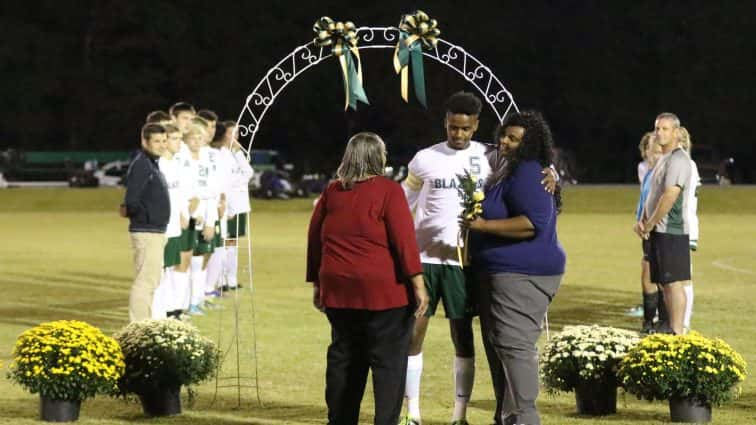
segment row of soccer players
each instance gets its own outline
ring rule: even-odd
[[[161,280],[153,296],[151,312],[152,318],[178,317],[182,314],[201,315],[204,308],[212,307],[212,298],[220,296],[223,291],[234,290],[239,287],[237,279],[238,261],[237,240],[245,235],[250,208],[248,184],[254,173],[236,138],[236,123],[232,121],[219,121],[216,114],[209,110],[196,111],[192,105],[181,102],[173,105],[168,111],[154,111],[147,116],[147,125],[161,125],[166,131],[166,146],[159,160],[159,168],[165,178],[170,196],[171,213],[167,228]]]

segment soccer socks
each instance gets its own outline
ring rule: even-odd
[[[474,357],[455,357],[454,364],[455,386],[455,398],[452,422],[466,418],[466,409],[469,402],[474,382],[475,370],[475,364]]]
[[[407,399],[407,412],[409,417],[415,419],[419,420],[421,416],[420,415],[419,398],[421,377],[423,366],[423,357],[422,352],[413,356],[412,355],[408,356],[408,360],[407,373],[405,387],[405,396]]]
[[[238,286],[237,273],[238,265],[237,250],[237,246],[226,246],[226,255],[225,268],[227,283],[230,288],[235,288]]]
[[[191,262],[191,295],[190,304],[196,306],[200,305],[204,300],[204,292],[207,278],[206,277],[206,270],[203,270],[202,267],[204,260],[203,256],[193,256]]]
[[[686,304],[683,322],[683,327],[686,331],[690,329],[690,325],[692,314],[694,298],[694,291],[692,283],[688,285],[684,285],[684,289],[686,297]]]
[[[174,311],[177,310],[188,310],[191,299],[191,294],[190,277],[188,272],[179,272],[175,270],[172,273],[172,278],[174,289],[173,294],[174,292],[170,310]]]
[[[221,247],[216,247],[209,260],[207,266],[207,270],[206,283],[204,291],[207,293],[214,291],[217,287],[223,272],[224,261],[225,257],[225,248]]]
[[[170,311],[171,288],[172,284],[171,279],[171,269],[163,269],[161,276],[160,283],[153,293],[153,298],[151,308],[151,318],[157,320],[167,318],[166,312]]]
[[[644,323],[652,323],[654,318],[657,313],[657,309],[659,305],[659,297],[658,292],[659,291],[651,293],[643,293],[643,313]]]

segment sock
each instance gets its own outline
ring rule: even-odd
[[[170,299],[171,274],[169,269],[163,269],[161,276],[160,283],[153,293],[153,296],[151,308],[151,318],[157,320],[167,318],[166,314],[169,309],[168,303]]]
[[[173,270],[172,277],[174,289],[174,297],[172,305],[172,310],[187,310],[189,307],[191,299],[191,294],[190,277],[188,272],[180,272]]]
[[[658,317],[659,317],[658,321],[662,323],[669,323],[669,319],[664,299],[663,290],[657,290],[658,298]]]
[[[205,292],[211,292],[215,290],[220,279],[223,269],[223,260],[225,256],[225,247],[216,247],[209,260],[206,271],[207,271],[207,278],[205,288]]]
[[[226,246],[226,256],[225,269],[228,286],[235,289],[238,285],[237,276],[238,263],[237,252],[237,246]]]
[[[474,357],[464,358],[466,357],[455,357],[454,363],[455,385],[455,400],[452,421],[460,420],[466,418],[466,409],[469,402],[474,382],[475,368],[475,364]]]
[[[656,315],[659,304],[659,296],[657,292],[649,293],[643,292],[643,313],[644,323],[647,322],[651,323]]]
[[[193,256],[191,262],[191,294],[190,305],[200,305],[204,300],[204,292],[206,281],[206,271],[202,269],[204,258],[201,256]]]
[[[408,356],[408,360],[407,373],[405,387],[405,395],[407,399],[407,408],[408,416],[414,419],[420,419],[420,409],[419,402],[420,384],[423,366],[423,357],[422,352],[413,356],[412,355]]]
[[[684,289],[686,297],[686,304],[683,325],[684,329],[690,329],[690,325],[692,314],[694,298],[694,293],[692,281],[690,285],[684,285]]]

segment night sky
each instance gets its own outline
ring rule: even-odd
[[[138,145],[138,132],[146,114],[181,100],[216,111],[223,119],[237,119],[247,96],[270,67],[313,37],[312,24],[321,16],[353,21],[357,26],[397,26],[400,16],[420,8],[439,21],[442,39],[461,46],[494,70],[522,109],[540,109],[552,125],[557,145],[574,157],[578,179],[585,182],[635,182],[638,141],[645,131],[651,130],[657,112],[675,111],[692,135],[693,144],[703,146],[699,163],[709,163],[732,156],[744,180],[756,180],[750,115],[756,108],[752,87],[756,61],[756,1],[561,1],[531,2],[499,1],[353,2],[320,0],[311,5],[287,1],[241,1],[131,2],[102,0],[69,2],[51,1],[1,2],[0,21],[4,40],[0,47],[0,149],[39,150],[127,150]],[[333,171],[349,135],[360,130],[376,131],[386,139],[393,163],[406,162],[414,151],[443,139],[443,101],[456,90],[474,90],[457,74],[437,62],[425,60],[429,110],[424,110],[411,95],[409,105],[402,102],[391,61],[392,49],[361,51],[370,106],[360,105],[358,112],[344,112],[340,70],[335,59],[327,60],[293,81],[267,113],[253,147],[278,149],[302,171]],[[484,109],[477,140],[489,141],[497,120],[489,109]]]

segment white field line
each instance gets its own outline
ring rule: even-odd
[[[713,266],[721,269],[739,273],[751,275],[755,275],[756,277],[756,272],[752,270],[739,268],[726,264],[725,261],[734,259],[735,257],[725,258],[716,260],[711,263]]]

